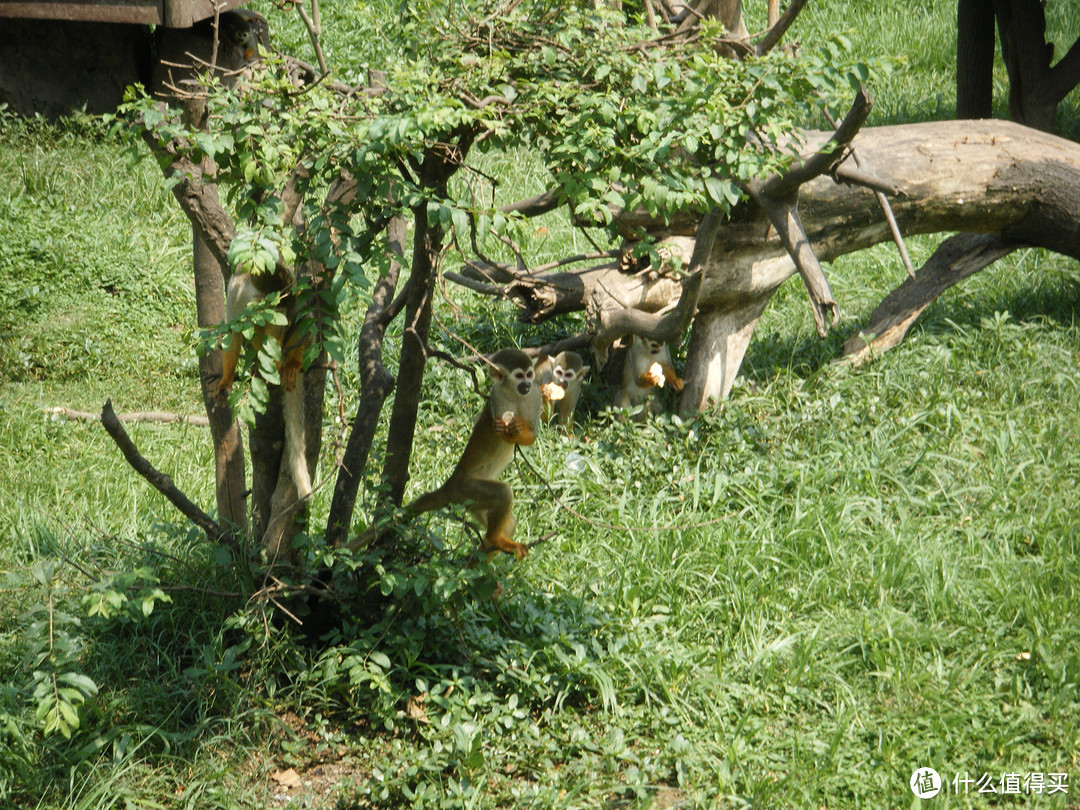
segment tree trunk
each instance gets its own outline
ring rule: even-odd
[[[382,364],[382,350],[385,331],[394,316],[392,304],[400,273],[406,233],[405,219],[394,217],[387,227],[388,249],[393,255],[388,272],[376,283],[358,341],[359,369],[361,392],[356,414],[352,423],[337,478],[327,521],[326,541],[329,546],[340,546],[346,541],[352,519],[359,483],[365,469],[385,401],[396,382]]]
[[[957,90],[956,117],[960,119],[992,118],[993,98],[993,65],[995,49],[994,14],[992,6],[984,0],[959,0],[957,16]]]
[[[1013,121],[1046,131],[1053,131],[1058,100],[1047,98],[1040,90],[1050,70],[1050,63],[1053,56],[1053,46],[1045,41],[1046,21],[1041,0],[994,0],[994,8],[997,19],[1003,59],[1009,76],[1009,103],[1010,117]]]
[[[441,250],[443,234],[440,226],[428,224],[426,207],[421,206],[414,211],[414,236],[412,270],[408,283],[405,320],[396,391],[389,424],[383,475],[389,486],[389,498],[393,504],[401,504],[408,479],[408,467],[414,437],[432,313],[432,295],[438,258]]]
[[[210,427],[215,456],[215,474],[218,520],[240,536],[246,533],[248,523],[245,496],[246,481],[243,444],[239,424],[230,408],[212,395],[222,372],[222,351],[218,349],[208,352],[199,358],[201,389]],[[197,324],[202,329],[216,327],[224,318],[224,276],[221,265],[201,238],[197,229],[193,229],[193,255],[196,296]]]

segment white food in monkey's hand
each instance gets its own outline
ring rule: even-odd
[[[562,386],[555,383],[547,383],[542,390],[547,399],[551,401],[555,401],[562,400],[565,396],[566,393]]]
[[[515,412],[511,410],[506,410],[501,416],[501,421],[507,424],[511,423],[515,418]]]
[[[658,363],[654,363],[649,368],[648,375],[654,385],[662,388],[665,384],[665,379],[663,373],[662,366]]]

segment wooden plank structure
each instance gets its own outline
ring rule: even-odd
[[[37,0],[33,2],[22,0],[0,0],[0,18],[6,18],[156,25],[172,28],[186,28],[201,20],[213,17],[216,7],[219,12],[224,12],[242,4],[245,0],[176,0]]]
[[[110,112],[121,103],[126,87],[135,83],[150,88],[155,78],[155,63],[168,54],[179,60],[186,51],[201,52],[198,40],[212,41],[215,12],[223,15],[243,4],[246,0],[0,0],[0,103],[21,116],[40,114],[53,119],[81,109],[91,114]]]

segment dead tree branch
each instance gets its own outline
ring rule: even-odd
[[[170,477],[154,468],[139,452],[121,424],[111,405],[111,401],[107,400],[103,407],[101,418],[102,425],[112,438],[132,468],[179,509],[181,513],[207,534],[211,541],[232,545],[235,541],[231,534],[200,509],[177,488]]]
[[[942,242],[934,253],[918,272],[885,297],[870,316],[868,326],[845,343],[841,361],[857,366],[900,343],[921,312],[942,294],[945,290],[1019,248],[1022,244],[996,234],[981,234],[965,233],[956,235]]]
[[[808,159],[784,173],[761,180],[750,180],[743,186],[750,196],[766,214],[803,279],[809,296],[818,334],[823,338],[838,321],[838,307],[829,284],[802,224],[798,208],[799,188],[819,176],[830,173],[843,157],[844,151],[864,123],[872,105],[869,95],[865,88],[860,88],[850,110],[827,143]]]
[[[201,415],[185,415],[167,412],[155,412],[136,412],[116,414],[116,419],[120,422],[144,423],[148,422],[165,423],[180,423],[197,426],[206,426],[210,423],[208,417]],[[80,411],[61,406],[46,409],[46,413],[62,416],[69,419],[84,421],[101,421],[101,414]]]

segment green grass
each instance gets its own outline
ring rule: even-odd
[[[451,516],[430,516],[402,541],[428,555],[437,540],[448,552],[410,568],[390,568],[374,592],[355,595],[356,615],[328,642],[305,641],[271,605],[249,603],[250,573],[214,551],[124,464],[100,426],[54,418],[44,410],[59,405],[94,411],[110,396],[118,409],[199,412],[187,226],[150,164],[128,167],[118,146],[87,124],[53,128],[5,122],[0,134],[0,788],[0,805],[31,808],[508,807],[553,808],[709,807],[913,807],[908,778],[920,766],[934,766],[945,777],[1080,771],[1080,632],[1077,628],[1080,452],[1080,274],[1075,261],[1032,250],[1018,252],[952,290],[926,311],[903,345],[861,370],[845,370],[829,362],[904,271],[889,245],[842,259],[826,268],[844,315],[836,334],[818,342],[799,282],[785,284],[761,320],[732,398],[703,418],[624,426],[602,413],[610,391],[590,388],[575,441],[548,430],[513,471],[521,540],[548,538],[521,565],[498,559],[492,567],[505,592],[494,602],[473,597],[493,572],[463,567],[456,552],[471,542]],[[951,102],[951,3],[820,3],[810,3],[798,35],[806,40],[842,21],[865,57],[905,56],[876,90],[875,124],[947,117]],[[445,477],[477,401],[461,372],[439,364],[428,375],[409,493]],[[212,504],[212,454],[204,429],[140,424],[129,429],[141,450],[199,504]],[[81,671],[98,685],[71,740],[43,733],[28,687],[34,671]],[[446,326],[483,345],[547,340],[566,325],[522,328],[503,305],[455,293],[463,316],[440,313]],[[1065,796],[941,795],[929,807],[1075,807],[1078,785]],[[134,600],[111,619],[88,615],[95,582],[143,568],[144,577],[117,589]],[[507,176],[507,198],[535,193],[540,170],[525,155],[492,158],[488,173]],[[582,249],[564,222],[554,219],[522,241],[542,258]],[[331,37],[331,48],[360,64],[378,52]],[[289,791],[274,778],[291,767],[306,783]],[[933,239],[910,244],[916,264],[933,252]],[[347,413],[355,408],[355,370],[346,368]],[[461,353],[453,339],[437,328],[438,347]],[[326,488],[316,495],[316,516],[329,506]],[[1060,42],[1077,34],[1055,17]],[[171,601],[153,597],[154,576]]]

